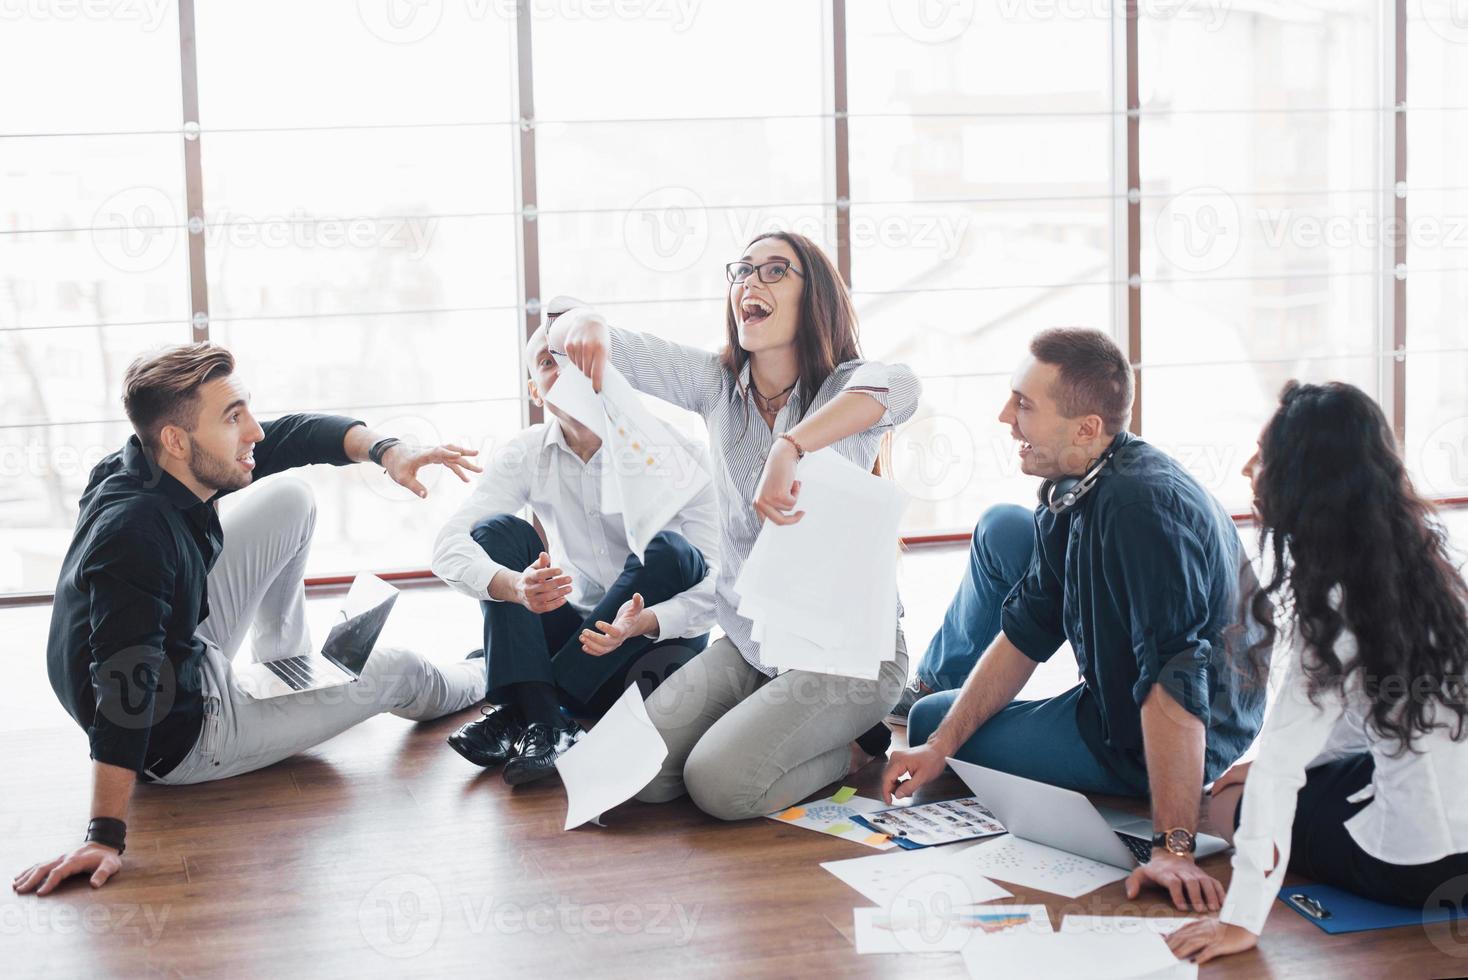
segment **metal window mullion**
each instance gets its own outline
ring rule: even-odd
[[[1143,403],[1143,364],[1141,251],[1140,122],[1138,27],[1138,0],[1127,0],[1121,28],[1113,20],[1113,109],[1118,91],[1124,93],[1125,111],[1114,115],[1113,138],[1113,189],[1116,194],[1114,249],[1114,265],[1117,269],[1119,290],[1113,310],[1120,342],[1133,367],[1135,391],[1130,429],[1134,434],[1142,435]]]
[[[538,238],[538,207],[533,65],[532,13],[529,0],[517,0],[515,45],[516,83],[518,110],[518,137],[513,163],[516,196],[515,209],[519,217],[520,234],[517,241],[518,303],[524,314],[524,335],[526,342],[539,325],[541,308],[540,261]],[[527,425],[544,421],[544,411],[529,400],[528,389],[522,397],[522,419]]]
[[[1408,190],[1407,179],[1407,29],[1406,0],[1397,0],[1394,4],[1394,23],[1392,35],[1393,67],[1392,160],[1394,177],[1393,186]],[[1406,358],[1401,352],[1407,348],[1407,280],[1405,275],[1396,274],[1390,280],[1392,290],[1391,313],[1392,349],[1397,353],[1390,361],[1390,383],[1388,411],[1399,446],[1406,446]],[[1408,201],[1406,194],[1393,192],[1391,200],[1397,233],[1393,241],[1393,272],[1407,271],[1407,235]]]
[[[846,0],[831,0],[832,73],[835,204],[835,241],[838,269],[849,289],[852,285],[852,265],[850,215],[851,190],[850,177],[847,35]]]
[[[210,340],[208,293],[204,228],[204,211],[198,83],[196,25],[193,0],[179,0],[178,12],[180,39],[180,57],[183,127],[184,170],[186,194],[186,227],[190,290],[191,333],[193,342]]]

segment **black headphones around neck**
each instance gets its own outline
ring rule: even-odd
[[[1039,502],[1048,508],[1051,513],[1058,516],[1069,512],[1095,487],[1104,469],[1120,447],[1121,438],[1119,434],[1103,454],[1089,465],[1087,471],[1081,477],[1066,477],[1042,482],[1038,492]]]

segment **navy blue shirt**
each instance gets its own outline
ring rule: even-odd
[[[184,758],[197,740],[204,719],[200,669],[206,647],[195,631],[209,615],[207,576],[223,547],[223,533],[215,508],[158,466],[134,435],[125,446],[97,463],[81,500],[78,522],[57,583],[48,646],[48,674],[59,701],[88,734],[93,760],[162,777]],[[256,481],[281,470],[312,463],[346,464],[345,432],[362,422],[332,416],[296,415],[263,424],[264,439],[254,447]]]
[[[1035,551],[1029,570],[1005,600],[1001,626],[1008,639],[1029,658],[1043,663],[1067,640],[1074,651],[1085,688],[1078,706],[1080,729],[1090,748],[1102,759],[1120,756],[1144,764],[1140,707],[1157,683],[1207,727],[1205,782],[1216,778],[1247,749],[1260,728],[1264,707],[1264,688],[1245,679],[1243,648],[1258,638],[1258,627],[1247,628],[1240,639],[1224,635],[1239,620],[1240,582],[1253,583],[1253,573],[1233,521],[1219,503],[1173,459],[1130,433],[1121,433],[1116,452],[1092,490],[1070,511],[1057,517],[1042,504],[1035,512]]]

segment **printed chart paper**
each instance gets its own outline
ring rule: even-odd
[[[1130,934],[1151,933],[1166,936],[1197,919],[1177,916],[1114,916],[1068,915],[1062,919],[1061,932],[1115,933]]]
[[[891,910],[867,907],[854,909],[855,942],[857,954],[912,953],[944,953],[961,952],[971,941],[983,941],[984,937],[1018,931],[1046,934],[1053,931],[1045,905],[1003,905],[995,904],[950,908]]]
[[[1129,872],[1048,846],[1007,835],[998,839],[982,842],[966,849],[962,854],[962,860],[984,875],[1025,887],[1071,898],[1079,897],[1107,884],[1126,879]]]
[[[768,814],[768,818],[787,824],[853,841],[878,850],[886,850],[896,847],[889,838],[857,823],[852,819],[855,815],[880,809],[885,805],[880,801],[856,796],[854,788],[844,787],[828,799],[793,806],[773,814]]]
[[[895,807],[863,815],[861,820],[874,829],[889,835],[902,847],[926,847],[953,843],[1003,834],[1005,829],[995,816],[973,796],[934,803]]]
[[[911,903],[933,908],[957,908],[1012,896],[1010,892],[987,878],[964,858],[964,848],[950,848],[911,851],[903,850],[890,854],[822,863],[822,867],[877,905],[895,911]]]

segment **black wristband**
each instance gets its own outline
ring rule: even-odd
[[[376,465],[383,466],[382,457],[390,448],[401,443],[400,439],[393,437],[386,437],[373,444],[369,451],[369,459]]]
[[[93,842],[114,848],[121,855],[125,849],[126,823],[120,819],[103,817],[93,819],[89,822],[85,839],[88,842]]]

